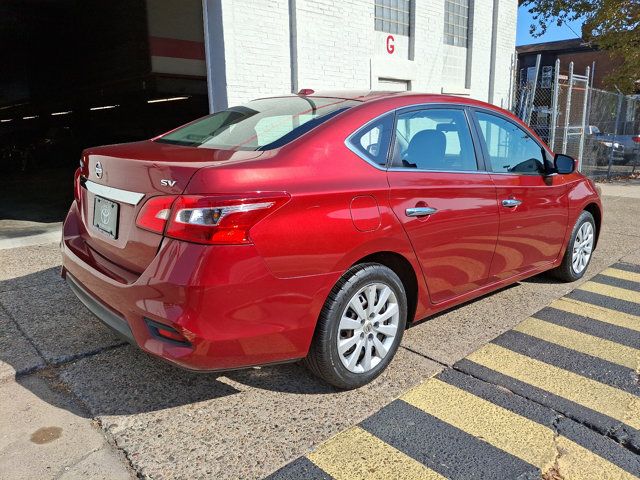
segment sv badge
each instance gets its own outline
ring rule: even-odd
[[[168,179],[161,179],[160,182],[161,186],[168,187],[172,187],[176,185],[177,181]]]

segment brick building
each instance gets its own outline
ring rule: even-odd
[[[551,71],[557,59],[560,59],[560,74],[567,74],[570,62],[574,62],[574,71],[583,75],[588,66],[591,70],[591,74],[593,78],[593,88],[608,89],[604,82],[604,78],[616,67],[616,63],[607,52],[599,50],[596,45],[585,42],[579,38],[565,40],[517,46],[519,75],[522,80],[527,79],[527,71],[530,75],[534,74],[537,54],[541,54],[541,70],[540,75]]]

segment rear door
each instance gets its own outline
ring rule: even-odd
[[[403,224],[421,264],[432,303],[439,303],[481,287],[488,282],[491,263],[498,236],[498,211],[495,186],[476,155],[477,140],[469,127],[468,115],[464,107],[450,105],[403,109],[397,113],[394,145],[388,176],[390,187],[390,203],[397,217]]]
[[[485,158],[492,180],[496,184],[500,217],[500,232],[490,274],[497,279],[504,279],[553,262],[559,255],[565,235],[568,218],[567,188],[561,175],[549,176],[545,172],[546,153],[541,144],[513,120],[496,112],[478,109],[474,113]]]

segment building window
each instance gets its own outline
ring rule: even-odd
[[[409,36],[410,32],[410,0],[375,0],[375,30],[388,33]]]
[[[445,44],[464,47],[467,47],[468,41],[469,6],[469,0],[445,0],[444,42]]]

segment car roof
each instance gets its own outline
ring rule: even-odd
[[[472,106],[474,105],[501,111],[502,109],[486,102],[474,99],[467,96],[452,95],[411,91],[392,91],[360,90],[338,90],[334,91],[319,91],[304,95],[299,94],[296,96],[313,98],[316,97],[333,98],[357,101],[365,103],[396,98],[415,98],[420,103],[436,103],[440,102],[447,103],[454,103]]]
[[[411,106],[414,98],[416,104],[426,104],[433,103],[454,104],[474,107],[478,107],[497,112],[517,122],[535,136],[541,144],[551,152],[551,151],[535,132],[518,118],[511,112],[507,110],[490,103],[464,96],[430,93],[424,93],[412,91],[386,91],[364,90],[341,90],[339,91],[320,91],[305,95],[296,95],[302,97],[318,97],[342,99],[357,101],[364,103],[362,104],[387,103],[394,99],[399,99],[404,106]]]

